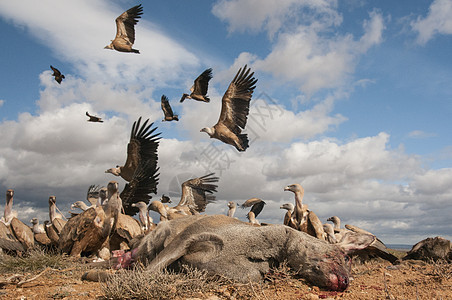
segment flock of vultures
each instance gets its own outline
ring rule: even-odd
[[[13,210],[14,189],[7,189],[4,214],[0,223],[0,248],[6,253],[15,253],[38,247],[49,250],[62,252],[72,256],[86,256],[98,260],[119,259],[118,267],[124,266],[123,261],[137,259],[135,252],[148,251],[146,258],[154,259],[154,265],[167,266],[183,256],[187,262],[196,254],[209,248],[205,243],[213,243],[216,254],[227,248],[222,228],[242,228],[243,224],[254,230],[253,234],[266,234],[284,226],[284,234],[288,236],[295,234],[303,243],[316,244],[318,248],[329,253],[347,252],[360,241],[367,239],[364,246],[354,248],[353,254],[365,259],[380,257],[395,264],[399,259],[389,252],[384,243],[371,233],[352,225],[341,228],[340,219],[336,216],[330,217],[324,225],[303,201],[304,190],[300,184],[289,184],[284,190],[294,193],[294,203],[286,203],[280,208],[287,210],[281,225],[259,223],[257,218],[266,203],[258,198],[251,198],[241,205],[250,209],[247,215],[249,222],[238,221],[233,215],[238,205],[232,201],[227,204],[229,208],[227,216],[216,215],[209,219],[210,228],[199,221],[208,203],[215,200],[218,178],[213,173],[188,180],[182,184],[182,192],[178,205],[170,206],[172,202],[168,196],[163,195],[160,200],[151,201],[151,194],[157,194],[158,176],[158,150],[160,135],[149,119],[142,121],[141,116],[133,124],[127,149],[127,158],[125,164],[104,171],[123,178],[127,183],[123,190],[119,191],[117,181],[110,181],[106,187],[93,185],[88,188],[86,201],[78,201],[72,204],[71,217],[67,220],[57,207],[55,196],[49,196],[49,219],[40,224],[36,217],[31,220],[31,227],[19,220],[17,212]],[[247,135],[242,132],[246,125],[250,103],[257,79],[253,78],[254,74],[246,65],[239,69],[223,96],[221,112],[217,125],[200,129],[211,137],[235,147],[239,151],[245,151],[249,146]],[[105,48],[120,51],[140,54],[138,50],[132,48],[135,40],[135,27],[143,11],[140,4],[121,14],[116,20],[117,33],[115,39]],[[415,245],[406,258],[450,258],[450,241],[437,237],[422,241]],[[212,77],[212,69],[207,69],[195,79],[190,94],[183,93],[180,103],[188,99],[209,103],[208,90],[209,81]],[[179,248],[176,244],[171,250],[165,249],[173,243],[162,242],[161,235],[170,241],[180,239],[180,244],[192,243],[194,238],[190,236],[180,237],[180,232],[186,232],[187,225],[194,227],[187,232],[203,232],[196,246],[185,246],[176,254],[169,252]],[[178,121],[180,116],[174,114],[166,96],[162,94],[161,103],[165,121]],[[282,259],[295,260],[301,270],[301,264],[311,263],[312,259],[307,254],[301,259],[278,246],[278,254],[287,253]],[[324,285],[333,289],[342,289],[348,285],[346,275],[326,276],[335,280]],[[59,70],[51,66],[56,81],[61,84],[65,77]],[[254,242],[253,249],[242,250],[247,253],[254,250],[265,252],[263,243]],[[150,209],[160,214],[160,222],[154,222],[149,214]],[[90,122],[104,122],[101,118],[86,112]],[[198,265],[211,271],[217,269],[204,261]],[[306,273],[308,277],[318,268],[314,266]],[[240,244],[234,245],[235,251],[244,247]],[[238,238],[226,243],[239,243]],[[258,228],[273,228],[265,231]],[[266,258],[262,258],[260,267]]]

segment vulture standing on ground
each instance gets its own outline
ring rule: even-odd
[[[35,244],[34,239],[34,235],[32,229],[17,218],[13,218],[11,221],[10,226],[12,232],[19,242],[23,245],[25,249],[29,249],[33,248]]]
[[[117,32],[114,40],[112,40],[110,44],[104,47],[104,49],[109,49],[116,50],[120,52],[126,52],[141,53],[137,50],[132,48],[135,40],[135,29],[134,27],[138,22],[141,17],[143,9],[141,4],[129,9],[116,18],[116,26]]]
[[[174,114],[172,109],[169,103],[169,99],[164,95],[162,95],[161,100],[161,107],[164,114],[164,119],[161,121],[179,121],[178,117],[179,116]]]
[[[325,234],[323,229],[323,225],[319,219],[314,212],[309,210],[302,202],[304,194],[304,190],[300,184],[292,184],[284,188],[284,191],[289,191],[293,192],[295,196],[294,219],[296,223],[294,228],[301,231],[305,232],[319,239],[324,240],[325,238]]]
[[[230,84],[222,99],[222,108],[218,122],[212,127],[206,127],[199,130],[202,132],[206,132],[211,138],[215,138],[234,146],[239,151],[245,151],[249,146],[249,142],[247,134],[241,134],[241,130],[245,128],[249,111],[250,102],[257,80],[253,77],[254,73],[250,73],[251,70],[245,66],[239,70]]]
[[[55,68],[51,65],[50,66],[50,67],[53,71],[52,77],[53,76],[55,77],[55,81],[57,81],[60,85],[62,81],[65,77],[59,70]]]
[[[180,100],[181,104],[186,98],[189,99],[206,102],[210,102],[210,98],[207,95],[208,88],[208,84],[210,80],[212,77],[212,69],[210,68],[208,69],[207,69],[200,75],[195,79],[194,84],[190,89],[191,93],[192,94],[186,94],[185,92]]]
[[[86,115],[87,116],[90,118],[86,121],[91,122],[102,122],[104,121],[100,118],[102,117],[99,117],[92,115],[89,114],[87,110]]]
[[[259,215],[263,208],[266,203],[261,199],[259,198],[252,198],[247,200],[240,206],[243,208],[247,207],[251,207],[250,211],[247,215],[248,221],[252,224],[260,225],[259,221],[255,218]]]
[[[297,228],[296,222],[294,218],[294,205],[291,203],[286,203],[282,205],[281,204],[280,209],[286,209],[287,211],[284,217],[284,219],[283,224],[292,228]]]
[[[0,252],[3,250],[8,251],[21,252],[25,251],[25,249],[23,245],[19,242],[13,234],[8,226],[7,226],[2,222],[0,222]]]
[[[159,137],[160,133],[152,135],[157,128],[157,127],[151,129],[152,123],[148,125],[149,119],[146,120],[140,128],[141,117],[133,123],[130,140],[127,146],[127,158],[124,166],[118,166],[115,168],[111,168],[105,171],[105,173],[110,173],[116,176],[120,176],[126,181],[130,182],[137,168],[140,164],[144,164],[148,162],[156,168],[157,164],[157,152]]]
[[[13,204],[14,189],[8,189],[6,192],[6,201],[4,211],[4,215],[0,220],[2,222],[6,225],[8,226],[13,218],[16,217],[17,217],[17,211],[12,210]]]
[[[213,177],[214,173],[210,173],[201,177],[190,179],[182,183],[182,194],[179,203],[174,207],[167,207],[159,201],[153,201],[149,207],[149,209],[157,212],[161,215],[161,220],[169,220],[180,217],[197,214],[204,212],[207,204],[215,200],[215,196],[211,194],[217,191],[217,185],[212,184],[218,182],[219,178],[217,177]]]
[[[37,218],[33,218],[31,221],[32,225],[32,230],[34,234],[34,239],[37,245],[41,246],[42,247],[47,247],[51,246],[52,242],[47,235],[43,224],[39,224],[39,220]]]
[[[237,206],[237,204],[233,201],[229,201],[227,205],[228,207],[228,209],[227,216],[231,217],[235,217],[234,216]]]

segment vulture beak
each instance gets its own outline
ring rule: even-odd
[[[291,191],[290,186],[286,186],[284,189],[284,191]]]

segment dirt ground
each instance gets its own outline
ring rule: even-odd
[[[384,260],[361,264],[355,263],[352,269],[352,279],[349,288],[344,292],[329,292],[307,284],[302,281],[283,275],[273,274],[266,283],[246,285],[247,294],[241,294],[236,286],[220,285],[217,290],[189,295],[184,299],[322,299],[445,299],[452,299],[452,265],[445,263],[426,263],[419,261],[410,261],[397,265],[392,265]],[[14,283],[0,287],[0,299],[106,299],[100,283],[96,282],[82,281],[81,276],[87,269],[79,265],[61,270],[48,269],[38,278],[28,283],[23,284],[19,289]],[[20,279],[28,279],[41,273],[36,272],[32,274],[20,274],[27,276]],[[1,274],[1,277],[5,278],[14,274]]]

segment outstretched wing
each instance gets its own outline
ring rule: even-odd
[[[211,68],[207,69],[200,75],[195,79],[192,93],[205,96],[207,94],[208,88],[208,84],[209,82],[212,77],[212,69]]]
[[[99,197],[99,193],[101,188],[99,185],[90,185],[87,192],[87,199],[91,204],[95,206],[97,203]]]
[[[191,211],[204,212],[206,205],[210,202],[215,200],[215,196],[211,195],[218,190],[216,190],[218,186],[212,183],[219,182],[219,178],[212,176],[215,173],[212,173],[196,178],[185,181],[182,185],[182,194],[180,202],[177,206],[187,205]]]
[[[61,73],[58,69],[54,68],[51,64],[50,67],[53,71],[53,73],[54,71],[53,76],[61,76]]]
[[[131,181],[127,184],[123,190],[120,195],[125,213],[132,216],[139,212],[139,208],[130,206],[134,203],[137,203],[143,200],[147,205],[152,197],[150,194],[151,193],[157,194],[158,176],[159,176],[158,169],[155,164],[153,164],[151,160],[147,162],[139,165],[135,172]]]
[[[218,123],[222,123],[223,124],[236,134],[240,134],[241,130],[245,128],[249,111],[249,106],[252,95],[255,88],[255,84],[258,80],[253,77],[254,72],[250,73],[251,69],[245,66],[239,70],[230,84],[222,99],[222,107]]]
[[[171,117],[173,116],[173,112],[171,106],[170,106],[168,98],[164,95],[162,95],[161,100],[161,107],[164,113],[165,117]]]
[[[265,202],[261,200],[260,202],[254,204],[251,209],[250,211],[254,213],[255,217],[257,218],[258,214],[259,215],[266,203]]]
[[[158,159],[157,152],[160,137],[158,137],[161,133],[153,134],[157,127],[151,129],[153,122],[148,125],[149,119],[147,119],[140,127],[141,117],[133,123],[130,140],[128,145],[127,154],[127,159],[125,164],[121,170],[121,175],[125,180],[130,181],[135,171],[140,164],[150,163],[156,169]]]
[[[116,18],[116,23],[117,29],[116,38],[122,38],[128,40],[132,45],[135,40],[135,32],[134,25],[136,25],[141,17],[143,9],[141,4],[129,9]]]

